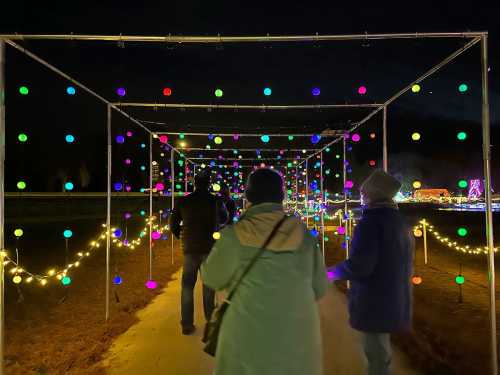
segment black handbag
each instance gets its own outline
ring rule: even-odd
[[[231,300],[236,290],[246,275],[251,269],[257,260],[262,254],[264,252],[276,233],[288,216],[285,215],[276,225],[258,252],[251,260],[234,286],[225,300],[214,310],[210,319],[206,324],[202,341],[205,344],[204,351],[211,356],[215,356],[220,329],[223,317],[228,307],[230,306]]]

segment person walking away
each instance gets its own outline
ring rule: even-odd
[[[381,170],[376,170],[361,186],[361,199],[363,207],[362,217],[355,228],[351,251],[347,260],[335,266],[332,271],[334,280],[350,280],[349,301],[350,325],[362,333],[363,348],[367,359],[369,375],[383,375],[390,374],[391,352],[390,334],[399,331],[407,331],[411,328],[412,294],[410,280],[413,268],[414,243],[410,228],[403,217],[393,199],[401,187],[400,182],[390,175]]]
[[[194,319],[194,288],[197,281],[197,275],[203,260],[207,257],[214,243],[213,234],[219,230],[219,225],[227,222],[227,212],[222,200],[209,192],[210,182],[210,175],[208,171],[204,171],[195,176],[195,191],[187,196],[180,198],[175,207],[170,218],[170,225],[171,231],[175,237],[180,238],[184,256],[184,260],[182,276],[181,307],[181,317],[182,333],[186,336],[195,332]],[[209,320],[214,308],[214,291],[203,284],[203,307],[206,320]]]
[[[236,202],[232,199],[230,194],[230,190],[228,186],[224,184],[222,186],[220,194],[223,201],[228,212],[228,218],[227,225],[230,225],[234,223],[234,220],[236,216]]]
[[[258,253],[276,226],[275,234],[236,289],[222,321],[217,342],[215,375],[233,375],[237,374],[254,375],[322,375],[322,342],[317,301],[326,293],[328,285],[323,261],[317,240],[309,233],[300,219],[294,216],[283,219],[285,215],[282,204],[284,197],[283,181],[280,175],[271,169],[262,168],[254,171],[248,178],[245,194],[249,204],[238,222],[223,229],[212,251],[201,267],[202,277],[207,285],[216,290],[232,290],[246,267]]]

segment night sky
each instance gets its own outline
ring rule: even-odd
[[[115,88],[126,87],[127,95],[121,100],[165,103],[260,104],[317,104],[382,102],[428,69],[465,44],[466,40],[420,40],[214,45],[170,45],[125,43],[125,49],[114,43],[90,42],[24,42],[20,43],[110,100],[119,101]],[[49,4],[29,6],[27,2],[19,1],[4,8],[0,33],[40,33],[180,35],[253,35],[324,34],[488,30],[490,34],[490,90],[492,118],[493,170],[494,187],[500,183],[500,162],[495,146],[500,130],[499,22],[500,6],[465,7],[401,3],[395,6],[362,5],[359,1],[351,7],[324,5],[320,2],[261,7],[233,2],[229,7],[213,2],[182,2],[180,6],[170,1],[156,7],[129,6],[126,2],[95,6],[72,3],[65,6]],[[75,190],[105,190],[105,106],[79,89],[74,97],[66,95],[67,82],[12,48],[7,47],[7,190],[15,192],[18,179],[28,180],[28,191],[58,191],[58,175],[77,181],[83,168],[91,177],[87,187],[77,186]],[[425,186],[455,189],[458,178],[481,178],[481,93],[479,45],[477,45],[423,83],[421,93],[405,95],[388,108],[390,170],[405,180],[421,179]],[[319,132],[325,128],[344,129],[367,114],[367,110],[325,110],[278,112],[146,110],[128,108],[128,112],[138,119],[168,123],[169,129],[220,132]],[[381,116],[376,116],[359,130],[362,141],[354,146],[351,156],[354,181],[361,180],[369,172],[368,161],[381,159]],[[146,140],[145,134],[121,116],[115,115],[113,125],[116,133],[134,130],[133,140],[115,149],[114,168],[117,177],[124,167],[120,164],[127,155],[133,158],[134,167],[146,160],[147,155],[136,146]],[[16,138],[21,131],[29,136],[28,144],[20,145]],[[468,140],[459,143],[455,137],[458,131],[467,131]],[[78,141],[71,145],[64,143],[64,135],[72,133]],[[337,150],[325,159],[335,171],[339,169],[333,156]],[[24,84],[30,88],[29,96],[21,96],[17,89]],[[417,131],[423,136],[418,143],[411,141],[411,134]],[[361,84],[367,87],[368,93],[361,97],[356,90]],[[212,94],[218,86],[225,91],[220,100]],[[173,88],[171,97],[162,96],[163,87]],[[264,87],[272,87],[272,95],[266,98],[262,93]],[[458,86],[465,82],[470,89],[460,94]],[[321,96],[310,95],[313,87],[321,88]],[[130,179],[141,180],[140,174],[127,172]],[[376,140],[369,141],[370,132],[377,132]],[[260,141],[254,140],[253,147],[262,147]],[[251,141],[234,147],[252,146]],[[329,181],[331,188],[336,190],[335,181]]]

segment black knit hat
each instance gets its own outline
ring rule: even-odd
[[[195,188],[197,189],[204,190],[208,190],[209,187],[211,182],[211,177],[210,170],[206,169],[202,169],[198,174],[197,173],[194,179]]]
[[[284,199],[283,178],[275,171],[268,168],[259,168],[251,173],[248,178],[245,193],[246,198],[254,205],[262,203],[277,203],[281,204]]]

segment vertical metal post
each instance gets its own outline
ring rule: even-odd
[[[427,224],[425,220],[425,218],[422,222],[423,228],[423,233],[424,251],[424,263],[426,266],[428,262],[428,258],[427,239]]]
[[[350,230],[349,232],[350,225],[349,221],[348,200],[348,192],[346,188],[347,174],[347,166],[346,143],[346,134],[343,138],[343,181],[344,203],[344,239],[346,254],[346,259],[350,258],[349,257],[349,252]],[[347,281],[347,288],[350,288],[350,283],[351,282]]]
[[[305,195],[304,199],[305,207],[306,223],[306,227],[309,228],[309,202],[308,197],[309,193],[308,178],[308,159],[306,159],[305,164]]]
[[[172,214],[174,209],[175,199],[175,177],[174,156],[174,151],[172,146],[171,151],[170,169],[171,179],[171,216]],[[171,259],[173,265],[174,263],[174,236],[171,232]]]
[[[384,106],[383,111],[383,170],[388,173],[388,161],[387,140],[387,106]]]
[[[5,195],[4,187],[5,175],[5,131],[5,97],[6,93],[5,88],[5,42],[0,39],[0,250],[2,255],[0,257],[0,375],[4,375],[4,328],[5,324],[4,317],[4,280],[4,264],[3,266],[5,248],[4,239],[4,235]]]
[[[152,152],[153,144],[153,135],[154,134],[150,133],[149,140],[149,280],[153,280],[152,271],[152,244],[153,238],[152,240],[153,217],[153,150]]]
[[[323,172],[323,152],[321,152],[320,155],[320,183],[321,199],[321,203],[320,207],[321,211],[321,234],[322,236],[321,241],[323,257],[325,263],[326,263],[325,254],[325,233],[324,218],[325,200],[324,193]]]
[[[110,291],[110,258],[111,236],[111,187],[112,165],[112,142],[111,119],[111,107],[108,103],[107,110],[107,203],[106,226],[106,306],[105,310],[106,321],[110,320],[109,319]]]
[[[184,193],[187,193],[188,189],[188,163],[185,159],[184,168]]]
[[[298,187],[298,171],[299,167],[297,164],[295,167],[295,212],[299,211],[298,210],[299,190]]]
[[[497,329],[496,319],[495,282],[494,243],[493,222],[492,207],[491,170],[490,159],[491,155],[490,134],[489,93],[488,80],[488,50],[487,35],[482,35],[481,40],[482,83],[482,126],[483,140],[482,147],[483,153],[484,175],[486,214],[485,220],[486,222],[486,233],[488,252],[489,294],[490,292],[490,338],[491,360],[491,374],[498,375]]]

